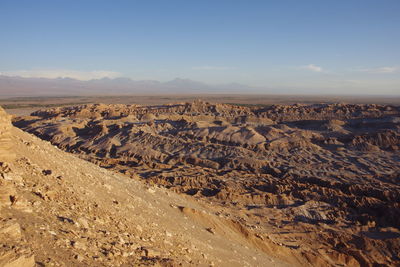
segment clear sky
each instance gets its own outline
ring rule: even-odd
[[[181,0],[106,1],[98,0],[58,0],[40,1],[0,0],[0,72],[5,75],[38,76],[48,77],[65,76],[81,79],[124,76],[137,80],[150,79],[165,81],[180,77],[214,84],[235,82],[249,85],[308,93],[400,94],[400,0],[278,0],[274,1],[262,0]]]

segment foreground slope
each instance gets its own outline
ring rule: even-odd
[[[13,145],[11,149],[5,150],[7,146],[2,146],[1,160],[0,215],[0,266],[34,266],[36,261],[36,266],[107,266],[160,265],[167,266],[186,265],[207,266],[286,266],[280,260],[269,256],[265,253],[266,249],[278,252],[275,256],[284,257],[295,265],[302,265],[300,261],[285,252],[280,253],[272,241],[270,247],[258,246],[258,240],[242,227],[240,223],[212,213],[196,202],[158,187],[144,185],[139,181],[111,172],[64,152],[45,142],[18,129],[6,127],[5,131],[1,132],[1,140]],[[15,158],[9,153],[16,151]]]
[[[251,241],[258,247],[270,253],[272,243],[280,253],[289,254],[302,261],[300,265],[309,264],[316,266],[363,266],[386,265],[397,266],[400,262],[400,189],[399,183],[400,163],[400,107],[385,105],[322,104],[308,105],[277,105],[262,107],[244,107],[195,101],[196,102],[153,106],[123,105],[107,105],[99,104],[41,110],[27,117],[16,119],[15,125],[101,166],[118,171],[132,178],[140,178],[150,184],[162,185],[167,188],[190,195],[216,214],[241,224],[232,224],[247,236],[257,236]],[[206,228],[212,233],[224,232],[219,227],[211,225]]]

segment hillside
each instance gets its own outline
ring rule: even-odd
[[[254,106],[248,107],[195,101],[191,103],[178,103],[154,106],[97,104],[41,110],[29,116],[15,119],[15,125],[44,139],[63,149],[100,166],[123,174],[122,179],[145,182],[149,186],[163,186],[169,193],[180,192],[182,198],[202,205],[208,213],[217,215],[218,221],[203,217],[202,213],[192,212],[192,217],[208,224],[203,228],[213,236],[229,236],[234,233],[233,240],[246,240],[265,253],[278,256],[291,265],[336,266],[395,266],[399,264],[400,238],[400,196],[399,177],[400,111],[398,106],[380,105],[331,104]],[[267,264],[256,256],[255,261],[249,264],[254,266]],[[177,208],[185,214],[189,211],[184,208]],[[173,218],[172,223],[181,220]],[[236,237],[239,230],[241,237]]]
[[[0,266],[130,266],[135,265],[182,266],[264,266],[270,264],[277,266],[286,266],[279,258],[291,259],[299,264],[296,259],[285,252],[277,253],[279,246],[271,242],[270,246],[259,246],[257,238],[243,228],[239,222],[221,215],[217,216],[214,211],[189,198],[155,186],[145,185],[141,182],[99,167],[56,148],[50,144],[11,126],[8,116],[1,110],[0,140],[2,147],[1,153],[0,222]]]

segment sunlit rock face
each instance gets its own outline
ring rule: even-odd
[[[0,162],[9,162],[14,160],[15,156],[15,154],[12,148],[12,146],[11,135],[10,130],[12,126],[11,121],[11,116],[6,113],[3,108],[0,107]]]

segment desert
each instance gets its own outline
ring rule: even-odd
[[[176,267],[400,267],[400,0],[277,1],[223,0],[114,1],[100,0],[36,1],[0,0],[0,217],[0,267],[120,267],[153,266]]]
[[[147,210],[155,221],[159,214],[167,224],[166,231],[178,230],[176,212],[200,227],[206,237],[218,238],[247,247],[250,251],[251,259],[233,259],[228,265],[243,266],[287,265],[295,266],[396,266],[399,262],[400,223],[399,152],[400,107],[394,105],[362,104],[303,104],[251,106],[212,103],[200,100],[188,102],[159,105],[115,104],[87,104],[38,110],[27,116],[13,116],[14,126],[45,140],[65,151],[80,164],[86,164],[74,158],[79,158],[92,163],[91,168],[110,173],[109,181],[111,189],[116,175],[119,183],[135,183],[148,190],[151,199],[157,203],[164,201],[164,205],[156,205],[157,212]],[[130,257],[141,263],[148,261],[159,264],[215,264],[221,266],[227,263],[205,258],[188,261],[173,253],[149,258],[136,248],[135,254]],[[89,237],[81,238],[82,246],[87,250],[75,257],[88,265],[100,253],[96,260],[104,265],[124,262],[116,254],[110,261],[108,253],[92,250]],[[51,206],[60,194],[53,186],[43,184],[30,193],[32,198]],[[109,190],[106,183],[106,191],[97,202],[110,202],[116,206],[138,204],[123,196],[127,189]],[[69,216],[63,215],[62,224],[76,228],[79,211],[69,209]],[[53,179],[52,183],[75,183],[65,178],[56,178],[61,172],[47,166],[52,171],[40,175]],[[76,171],[89,177],[79,179],[75,186],[83,182],[103,184],[97,178],[76,167]],[[184,236],[198,243],[196,232],[188,231]],[[103,220],[108,212],[119,212],[116,208],[104,211],[96,221]],[[65,259],[55,257],[53,261],[66,264]],[[88,185],[81,185],[82,190],[95,189]],[[205,252],[195,251],[197,256],[209,253],[206,248]],[[168,196],[173,196],[182,203],[171,201]],[[53,229],[55,241],[60,233]],[[217,259],[233,256],[220,254]],[[71,245],[71,252],[80,250]],[[148,234],[158,235],[157,230]],[[120,235],[118,227],[114,235]],[[163,246],[159,251],[166,252]]]

